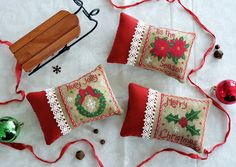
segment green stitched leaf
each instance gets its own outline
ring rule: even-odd
[[[191,45],[187,44],[186,43],[185,48],[189,48],[189,46]]]
[[[167,58],[170,59],[171,59],[171,53],[167,53]]]
[[[152,45],[150,46],[154,48],[155,46],[155,44],[154,43],[149,44]]]
[[[187,131],[189,131],[190,132],[192,136],[199,135],[200,135],[200,129],[196,129],[194,125],[193,126],[187,125],[186,127]]]
[[[181,38],[179,39],[183,41],[185,39],[183,37],[179,37]]]
[[[186,113],[185,116],[187,121],[191,121],[199,119],[199,117],[198,117],[200,112],[202,111],[195,111],[192,109],[190,113]]]
[[[170,114],[166,117],[164,118],[169,122],[167,123],[174,122],[175,124],[179,122],[180,119],[178,115],[173,115],[172,113]]]
[[[179,63],[178,62],[178,58],[177,58],[173,56],[172,59],[175,64]]]
[[[184,55],[181,57],[184,61],[186,58],[186,56]]]
[[[171,42],[169,43],[170,47],[173,47],[175,45],[173,44],[175,43]]]
[[[159,62],[162,58],[163,57],[158,56],[158,60]]]
[[[162,39],[167,40],[168,40],[168,37],[166,37]]]

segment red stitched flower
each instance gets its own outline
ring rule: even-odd
[[[177,40],[173,41],[174,45],[170,50],[174,56],[175,57],[180,58],[185,54],[183,53],[187,50],[185,46],[186,45],[186,41],[184,41],[180,39],[175,39]]]
[[[169,50],[169,42],[168,44],[167,40],[159,38],[157,38],[157,40],[155,42],[154,47],[151,51],[151,53],[153,53],[156,55],[154,56],[166,58],[167,54]]]
[[[185,117],[183,117],[179,120],[178,124],[179,123],[182,128],[185,128],[188,123],[188,122]]]

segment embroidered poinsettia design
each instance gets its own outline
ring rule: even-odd
[[[200,129],[196,129],[195,125],[189,125],[189,122],[191,122],[195,120],[198,120],[199,118],[199,113],[202,111],[194,111],[193,108],[190,112],[186,113],[184,117],[179,118],[179,115],[174,115],[171,113],[167,116],[165,118],[167,121],[169,123],[174,122],[172,123],[176,124],[178,123],[182,128],[186,128],[186,131],[191,132],[189,133],[193,136],[198,135],[200,135]]]
[[[152,55],[155,55],[153,56],[158,57],[158,61],[159,60],[162,58],[166,58],[167,56],[168,51],[169,53],[169,44],[167,40],[168,39],[162,39],[158,37],[155,42],[155,43],[150,44],[154,47],[153,48],[151,51]]]
[[[170,52],[171,52],[173,56],[179,59],[182,57],[187,50],[186,45],[186,41],[182,40],[184,39],[182,38],[178,39],[174,39],[176,40],[172,41],[173,45],[174,46],[170,48]]]
[[[182,58],[184,61],[186,57],[185,54],[190,45],[184,40],[184,37],[176,38],[177,39],[168,40],[168,38],[161,38],[157,37],[154,43],[151,43],[151,45],[152,49],[150,51],[151,55],[158,58],[158,62],[159,61],[163,58],[165,59],[167,58],[171,60],[176,64],[178,64],[179,59]]]

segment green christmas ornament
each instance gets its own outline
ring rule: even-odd
[[[15,140],[19,135],[21,129],[21,125],[22,127],[23,123],[19,122],[15,119],[11,117],[5,116],[7,117],[4,117],[0,118],[0,142],[11,142]]]

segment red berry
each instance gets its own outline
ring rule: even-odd
[[[187,126],[188,122],[185,117],[183,117],[179,120],[178,124],[179,123],[182,128],[185,128]]]

